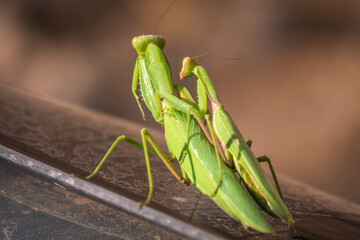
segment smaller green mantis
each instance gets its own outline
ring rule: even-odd
[[[274,217],[279,217],[287,222],[294,228],[294,221],[284,202],[277,178],[269,158],[265,156],[256,158],[250,149],[251,145],[251,141],[246,142],[235,124],[225,109],[218,96],[214,86],[205,69],[190,57],[186,57],[183,61],[183,65],[180,75],[180,79],[184,79],[193,75],[197,75],[198,79],[198,92],[205,88],[206,93],[199,93],[200,97],[208,96],[212,106],[212,115],[211,119],[213,127],[210,130],[214,129],[216,137],[219,142],[221,155],[230,167],[235,167],[249,192],[262,209]],[[258,162],[266,162],[268,163],[277,188],[276,190]],[[198,113],[204,117],[204,111]]]

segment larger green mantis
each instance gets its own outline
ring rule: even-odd
[[[291,215],[284,203],[279,185],[274,171],[269,158],[265,156],[256,159],[250,148],[251,142],[246,142],[235,124],[225,109],[218,96],[215,88],[205,69],[190,57],[186,57],[183,61],[183,65],[180,75],[180,79],[184,79],[193,75],[198,76],[198,86],[202,87],[197,91],[206,91],[206,94],[199,94],[202,97],[207,94],[212,106],[212,128],[217,139],[220,143],[220,149],[223,153],[224,159],[230,167],[234,166],[238,172],[247,189],[259,205],[264,210],[274,217],[280,217],[294,227],[294,223]],[[262,160],[268,162],[275,182],[277,187],[277,191],[274,187],[259,164]],[[204,111],[198,113],[203,115]]]

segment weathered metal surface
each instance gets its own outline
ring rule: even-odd
[[[68,184],[59,184],[60,180],[70,179],[63,175],[57,169],[51,170],[47,167],[42,166],[29,159],[23,158],[17,154],[6,151],[14,161],[21,161],[29,166],[38,167],[43,177],[50,170],[53,177],[53,182],[48,183],[25,173],[22,169],[18,169],[11,166],[0,163],[0,212],[1,219],[0,224],[0,239],[102,239],[106,240],[115,239],[147,239],[151,238],[168,239],[183,239],[183,237],[157,225],[130,215],[126,212],[116,211],[112,208],[69,191],[64,187]],[[77,188],[85,193],[84,189],[91,190],[99,190],[91,187],[91,184],[79,184],[79,181],[73,181]],[[126,200],[122,205],[129,204]],[[98,194],[102,194],[101,190]]]
[[[0,85],[0,144],[17,152],[68,173],[86,174],[91,172],[116,137],[123,134],[140,140],[140,126],[119,118],[113,118],[81,109],[41,99]],[[209,233],[209,236],[242,239],[288,239],[295,235],[290,228],[279,220],[268,218],[271,223],[277,230],[280,236],[268,236],[252,231],[245,231],[241,224],[224,213],[207,196],[202,196],[191,223],[187,225],[186,222],[199,195],[197,188],[185,186],[176,180],[157,157],[152,156],[151,160],[155,188],[152,202],[147,209],[154,214],[163,214],[185,226]],[[360,238],[360,207],[341,199],[311,188],[288,178],[280,176],[280,183],[282,187],[286,203],[294,216],[296,224],[300,231],[315,239],[349,239]],[[120,198],[127,198],[134,203],[145,199],[148,191],[148,184],[145,163],[142,150],[122,142],[98,175],[91,182],[105,191],[110,191]],[[140,211],[136,211],[132,205],[132,210],[116,208],[115,213],[109,214],[109,218],[123,218],[128,215],[134,219],[143,218]],[[151,228],[152,224],[164,226],[160,218],[155,218],[152,223],[144,221],[137,226],[145,231],[152,230],[160,233],[152,238],[168,235],[158,230],[164,228]],[[155,138],[165,150],[165,145],[162,131],[149,129]],[[24,176],[24,183],[20,178],[6,183],[22,184],[24,191],[30,191],[32,187],[26,187],[27,180]],[[0,190],[1,196],[5,197],[11,195],[8,190],[12,186],[2,184]],[[57,189],[48,188],[46,196],[50,198],[59,194]],[[64,207],[63,219],[69,220],[66,211],[73,211],[74,206]],[[105,218],[111,211],[98,212]],[[48,200],[43,195],[39,195],[40,202]],[[167,226],[170,231],[176,231],[175,227]],[[15,221],[4,218],[2,222]],[[79,219],[71,222],[81,223],[82,219]],[[78,184],[83,181],[72,178]],[[130,226],[128,231],[136,233]],[[184,229],[179,234],[187,233]],[[50,207],[48,214],[52,215]],[[68,205],[74,204],[69,200]],[[119,236],[115,233],[110,236]],[[176,234],[170,236],[177,238]],[[105,233],[111,233],[110,229]],[[52,181],[57,182],[55,177]],[[6,179],[12,178],[8,175]]]

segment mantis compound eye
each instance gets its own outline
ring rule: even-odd
[[[197,62],[196,62],[190,57],[185,57],[182,62],[182,69],[180,73],[180,79],[183,80],[187,77],[194,75],[193,71],[196,66],[198,66]]]
[[[132,40],[132,44],[135,49],[136,49],[136,48],[138,44],[138,37],[134,37]]]

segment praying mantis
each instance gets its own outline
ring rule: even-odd
[[[193,74],[199,76],[198,87],[198,103],[195,102],[190,94],[184,86],[180,84],[173,85],[170,66],[166,57],[162,51],[165,45],[165,38],[155,35],[144,35],[133,38],[132,45],[138,54],[133,73],[132,91],[144,119],[145,115],[140,102],[139,92],[155,121],[164,127],[166,142],[170,155],[164,153],[146,128],[141,129],[141,143],[124,135],[117,138],[94,171],[84,179],[90,179],[99,171],[109,156],[120,142],[124,141],[144,149],[145,159],[149,183],[149,192],[145,201],[138,204],[139,206],[149,204],[153,193],[153,184],[149,156],[149,152],[158,156],[164,163],[172,174],[182,183],[187,185],[191,183],[199,189],[203,194],[207,195],[224,211],[241,222],[246,229],[251,228],[264,233],[276,234],[275,230],[267,221],[258,208],[255,201],[272,216],[282,218],[293,226],[293,220],[283,201],[275,174],[273,175],[278,189],[278,193],[268,179],[231,119],[224,110],[210,79],[202,71],[198,71],[199,67],[193,60],[187,60],[183,65],[182,77],[184,78]],[[213,116],[208,115],[206,94],[208,95],[213,107]],[[241,182],[235,174],[232,165],[235,165],[236,170],[240,173]],[[177,160],[180,166],[181,174],[172,163]],[[243,187],[241,180],[245,183],[247,190]],[[152,146],[148,148],[148,142]],[[207,125],[204,124],[204,118]]]
[[[279,217],[287,222],[294,228],[294,222],[290,213],[284,203],[280,187],[269,157],[264,156],[256,158],[250,149],[252,141],[246,142],[235,124],[225,109],[217,94],[216,90],[210,78],[204,68],[198,65],[198,63],[190,57],[184,57],[182,64],[182,69],[180,73],[180,79],[184,80],[186,78],[194,75],[198,77],[198,91],[204,91],[207,93],[200,93],[198,97],[208,97],[211,103],[212,109],[211,126],[210,131],[214,130],[215,137],[220,143],[219,149],[222,153],[223,159],[227,162],[229,166],[236,169],[249,192],[262,209],[274,217]],[[268,162],[277,189],[275,189],[259,164],[261,162]],[[201,100],[206,102],[206,99]]]
[[[165,40],[162,36],[148,35],[133,38],[132,43],[139,56],[136,61],[133,78],[132,91],[144,116],[137,92],[140,84],[140,91],[146,105],[157,122],[164,126],[166,143],[171,156],[165,154],[159,147],[146,128],[141,130],[142,142],[138,142],[124,135],[117,138],[93,173],[84,179],[89,179],[96,174],[119,142],[125,141],[144,149],[145,158],[149,181],[149,191],[147,199],[139,205],[148,204],[151,200],[153,189],[152,177],[149,156],[149,152],[158,155],[170,171],[179,181],[185,184],[193,183],[203,194],[208,195],[217,205],[230,215],[241,221],[246,229],[250,227],[261,232],[275,234],[277,233],[264,217],[251,197],[243,187],[232,170],[220,159],[216,145],[214,147],[215,137],[211,131],[207,131],[205,126],[201,119],[198,106],[206,106],[203,102],[196,104],[185,87],[180,84],[173,86],[170,67],[162,49],[165,45]],[[178,172],[171,162],[178,159],[182,173]],[[179,93],[180,99],[175,94],[175,90]],[[148,141],[153,148],[147,146]],[[210,118],[206,119],[210,124]]]

